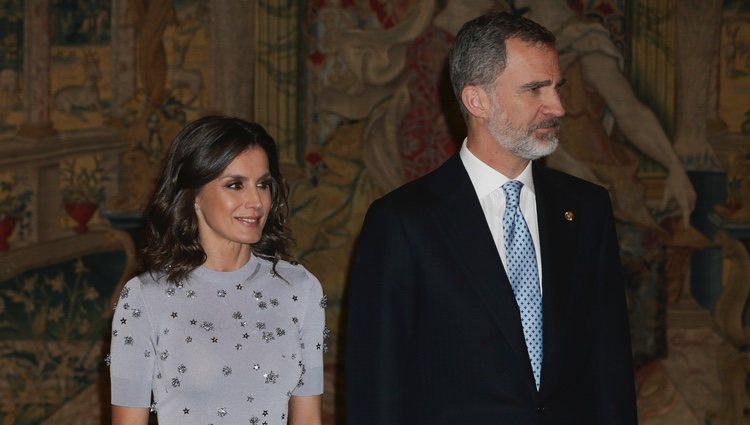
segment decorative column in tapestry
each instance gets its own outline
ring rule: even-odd
[[[211,108],[226,114],[248,119],[254,119],[253,93],[255,44],[255,25],[252,24],[256,2],[249,0],[241,0],[229,2],[222,0],[211,0],[210,5],[210,33],[212,72]]]
[[[136,96],[136,83],[137,79],[135,57],[135,32],[134,23],[128,21],[127,14],[128,0],[113,0],[112,5],[111,51],[112,73],[112,92],[111,113],[113,119],[122,119],[125,112],[124,105]]]
[[[298,164],[305,147],[301,129],[301,93],[300,89],[301,71],[299,60],[301,17],[303,9],[302,2],[286,0],[270,0],[257,3],[254,13],[255,42],[254,87],[253,118],[265,127],[274,138],[279,146],[280,162],[288,164]]]
[[[49,76],[50,54],[49,38],[50,34],[50,27],[49,4],[48,0],[27,0],[25,4],[24,43],[24,107],[25,111],[24,122],[18,131],[21,136],[40,137],[55,134],[50,117],[50,80]]]
[[[657,116],[668,134],[673,134],[675,95],[675,58],[674,53],[675,39],[674,0],[637,0],[630,6],[631,44],[629,77],[634,90],[640,99],[649,105]],[[646,158],[642,158],[640,175],[652,177],[661,175],[661,167]]]

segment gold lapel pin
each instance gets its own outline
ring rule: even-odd
[[[565,220],[572,222],[574,220],[575,216],[575,214],[571,211],[566,211],[565,210],[564,215]]]

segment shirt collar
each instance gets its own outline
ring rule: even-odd
[[[461,159],[479,198],[481,199],[498,189],[510,179],[483,162],[470,151],[467,146],[467,139],[465,138],[459,153]],[[532,161],[529,161],[527,165],[521,173],[514,179],[522,182],[526,188],[530,190],[533,195],[535,191],[532,173]]]

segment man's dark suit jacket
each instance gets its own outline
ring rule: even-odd
[[[544,351],[540,391],[536,389],[524,341],[518,306],[473,186],[458,154],[437,170],[386,195],[370,206],[359,240],[350,289],[346,357],[347,413],[349,425],[588,424],[636,424],[635,393],[625,295],[611,205],[607,192],[603,188],[534,163],[533,167],[542,263]]]

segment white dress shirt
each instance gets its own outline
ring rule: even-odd
[[[474,187],[502,262],[507,272],[507,259],[504,241],[504,235],[502,225],[506,202],[502,185],[510,179],[480,160],[467,148],[466,139],[464,139],[459,155]],[[528,165],[514,180],[522,181],[523,185],[520,195],[519,207],[526,222],[533,241],[537,262],[540,290],[542,286],[542,277],[538,222],[536,204],[535,189],[532,174],[532,165],[530,160]]]

